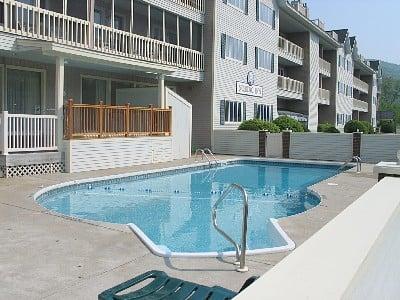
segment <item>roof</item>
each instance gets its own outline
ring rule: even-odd
[[[341,29],[337,30],[332,30],[337,33],[338,37],[338,41],[343,44],[348,36],[349,32],[349,30],[347,29]]]

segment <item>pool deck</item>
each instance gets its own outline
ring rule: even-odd
[[[33,201],[33,195],[44,187],[73,180],[185,165],[195,163],[193,159],[160,164],[75,174],[59,174],[9,179],[0,179],[0,277],[0,298],[59,299],[96,299],[100,292],[148,270],[156,269],[166,271],[169,275],[207,285],[219,285],[237,291],[248,277],[265,273],[286,256],[289,252],[248,257],[247,262],[250,272],[243,274],[237,273],[231,263],[232,259],[200,258],[180,258],[166,259],[153,255],[136,236],[125,226],[75,220],[50,213]],[[373,165],[363,165],[363,172],[357,175],[353,169],[318,184],[311,188],[323,198],[321,204],[315,208],[299,215],[279,220],[279,223],[289,236],[299,245],[306,240],[378,182],[373,173]]]

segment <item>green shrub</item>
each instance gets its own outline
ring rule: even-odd
[[[369,131],[369,129],[364,122],[356,120],[352,120],[348,122],[345,125],[344,129],[345,133],[350,133],[359,132],[368,133]]]
[[[379,124],[381,132],[382,133],[396,133],[396,124],[394,120],[381,120]]]
[[[324,124],[319,124],[318,127],[317,131],[319,132],[328,133],[340,133],[340,132],[333,124],[327,123],[322,123]]]
[[[253,119],[251,120],[247,120],[241,123],[240,127],[239,125],[239,130],[258,131],[267,131],[271,133],[279,133],[280,131],[279,127],[272,123],[257,119]]]
[[[286,129],[291,130],[294,132],[304,132],[304,129],[302,123],[290,117],[286,116],[281,116],[274,120],[273,123],[279,127],[281,131],[288,130]]]
[[[366,121],[360,121],[364,126],[366,129],[367,130],[363,132],[366,134],[374,134],[375,132],[373,127],[371,123]]]

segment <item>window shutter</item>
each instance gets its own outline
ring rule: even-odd
[[[254,103],[254,118],[255,120],[258,116],[257,117],[258,113],[258,104],[256,103]]]
[[[259,51],[257,47],[255,47],[255,68],[258,69],[259,67],[259,57],[258,53]]]
[[[243,57],[243,64],[246,65],[247,65],[248,61],[247,55],[248,55],[247,47],[248,47],[246,42],[244,42]]]
[[[226,36],[225,34],[221,34],[221,58],[224,59],[225,59],[226,51]]]
[[[272,28],[275,29],[276,27],[276,13],[274,9],[273,11],[273,15],[272,18],[273,16],[272,24]]]
[[[248,0],[245,0],[245,14],[248,15],[249,9],[248,4]]]
[[[220,103],[220,125],[225,125],[225,102],[226,102],[225,100],[221,100]]]
[[[257,0],[256,3],[256,20],[259,21],[260,17],[259,19],[260,15],[259,17],[260,4],[259,1],[261,0]]]
[[[246,108],[246,102],[243,102],[243,121],[246,121],[247,117]]]
[[[275,56],[276,55],[272,54],[271,65],[272,63],[271,68],[271,73],[274,73],[275,69]]]

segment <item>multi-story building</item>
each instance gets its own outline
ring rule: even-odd
[[[316,131],[319,123],[330,122],[342,128],[345,122],[353,118],[371,121],[374,125],[377,96],[376,73],[358,53],[356,38],[349,36],[348,30],[326,31],[322,20],[310,20],[307,5],[301,1],[271,0],[86,0],[0,0],[0,92],[1,125],[0,146],[4,156],[8,153],[53,151],[57,153],[51,161],[63,161],[63,152],[68,166],[78,153],[88,154],[81,149],[100,149],[95,143],[71,142],[75,138],[151,136],[167,136],[171,133],[171,113],[168,107],[177,101],[179,108],[172,119],[178,121],[172,138],[184,137],[190,140],[190,124],[193,124],[193,147],[213,147],[215,131],[223,129],[234,130],[246,119],[258,118],[270,121],[281,115],[290,115],[306,123],[310,131]],[[181,150],[182,139],[171,142],[174,146],[162,146],[175,153]],[[111,153],[105,145],[98,155],[113,161]],[[157,153],[158,149],[151,148],[146,141],[143,152]],[[191,105],[193,120],[182,112]],[[74,101],[64,106],[68,98]],[[50,161],[48,152],[44,161]],[[116,143],[115,150],[123,147]],[[141,148],[134,143],[130,147]],[[174,158],[173,154],[162,157]],[[98,161],[102,167],[109,166]],[[137,163],[145,161],[132,159]],[[32,165],[40,164],[33,160]]]

